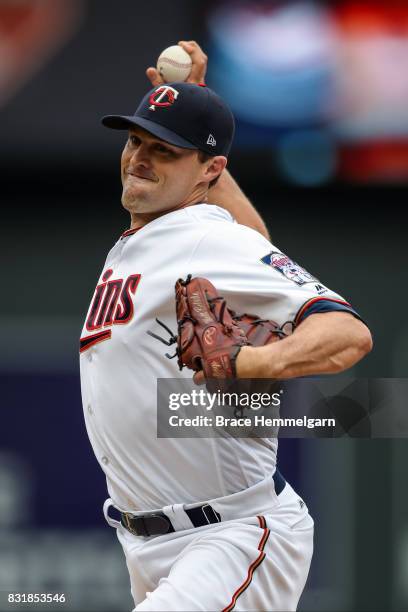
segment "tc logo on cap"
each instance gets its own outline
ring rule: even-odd
[[[179,93],[177,90],[172,87],[168,86],[161,86],[157,89],[150,95],[149,102],[150,103],[149,110],[155,111],[155,107],[167,107],[172,105],[178,97]]]

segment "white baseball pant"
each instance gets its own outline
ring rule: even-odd
[[[295,611],[307,578],[313,551],[313,536],[314,524],[306,505],[288,483],[278,497],[270,488],[271,478],[240,493],[208,502],[224,517],[242,514],[242,508],[257,510],[246,518],[233,519],[197,528],[183,529],[174,533],[147,538],[135,536],[116,523],[118,538],[123,547],[130,576],[131,590],[135,604],[134,612],[145,611],[159,612],[206,611],[228,612],[234,611]],[[182,505],[161,509],[177,524],[185,524],[185,514]]]

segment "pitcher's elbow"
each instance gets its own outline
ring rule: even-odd
[[[361,335],[359,339],[359,348],[362,354],[361,357],[363,357],[370,352],[373,348],[373,340],[372,335],[368,327],[364,324],[362,324]]]

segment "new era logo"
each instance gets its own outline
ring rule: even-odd
[[[216,146],[216,141],[212,134],[209,134],[207,141],[207,145],[208,144],[211,146]]]

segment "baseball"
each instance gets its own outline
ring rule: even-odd
[[[192,65],[192,61],[190,56],[179,44],[166,48],[160,55],[157,62],[157,69],[162,79],[166,82],[186,81],[190,74]]]

